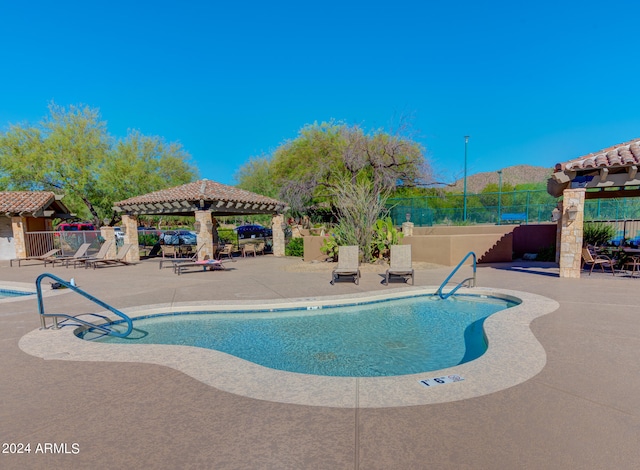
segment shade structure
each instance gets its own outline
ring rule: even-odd
[[[221,216],[247,214],[279,214],[285,210],[287,204],[278,200],[206,179],[134,197],[114,203],[114,208],[116,212],[132,215],[186,215],[199,211],[209,211],[216,216]]]
[[[556,165],[553,175],[548,181],[547,190],[553,197],[560,197],[565,189],[586,188],[586,199],[622,197],[640,197],[640,175],[637,170],[640,165],[640,138],[620,144]]]

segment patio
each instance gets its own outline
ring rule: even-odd
[[[580,279],[559,278],[557,264],[513,262],[478,267],[478,285],[535,293],[558,301],[561,308],[534,321],[530,327],[548,355],[543,372],[520,385],[488,395],[442,404],[380,409],[364,408],[344,409],[295,405],[252,399],[217,390],[175,370],[151,364],[43,360],[24,353],[17,345],[22,336],[39,327],[35,300],[0,303],[0,351],[3,361],[0,431],[4,443],[32,443],[32,454],[0,455],[1,468],[121,468],[128,467],[245,469],[250,468],[377,469],[438,467],[443,468],[635,468],[640,458],[638,435],[640,427],[640,366],[636,360],[640,344],[640,317],[635,299],[631,295],[640,280],[595,272]],[[68,279],[73,276],[81,288],[118,308],[199,300],[228,301],[313,297],[403,289],[402,284],[382,285],[380,272],[364,272],[359,285],[340,283],[330,287],[330,265],[304,266],[299,259],[265,256],[240,259],[227,272],[195,272],[177,276],[169,270],[158,270],[158,260],[146,260],[130,267],[99,270],[66,270],[62,268],[47,271]],[[45,270],[40,266],[9,268],[7,261],[0,265],[1,284],[30,283]],[[96,309],[77,301],[77,296],[65,292],[46,299],[47,309],[77,313]],[[452,268],[432,266],[416,268],[415,285],[438,286]],[[79,454],[58,455],[33,453],[37,443],[79,443]]]

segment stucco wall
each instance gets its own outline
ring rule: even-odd
[[[479,262],[483,263],[506,262],[512,261],[514,255],[521,256],[525,253],[536,253],[541,249],[552,245],[555,241],[555,224],[530,225],[505,225],[451,226],[423,227],[414,228],[413,236],[404,237],[401,243],[412,245],[412,261],[422,261],[451,266],[455,266],[470,251],[475,252]],[[327,256],[320,252],[324,237],[306,235],[304,239],[304,261],[325,260]]]
[[[318,236],[305,235],[303,238],[304,246],[304,251],[303,260],[307,262],[310,261],[323,261],[327,259],[327,255],[321,252],[320,250],[326,237]]]
[[[0,259],[5,260],[12,259],[16,258],[16,254],[13,234],[11,222],[11,219],[7,217],[0,217]]]
[[[421,261],[450,266],[455,266],[470,251],[475,252],[479,262],[504,262],[512,260],[512,234],[490,233],[485,234],[445,235],[433,235],[406,237],[402,238],[402,244],[411,244],[413,261]]]

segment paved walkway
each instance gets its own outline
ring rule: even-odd
[[[559,279],[554,265],[512,263],[478,268],[478,286],[526,291],[559,301],[560,309],[533,321],[531,329],[547,352],[547,363],[540,373],[528,381],[496,393],[443,404],[378,409],[366,408],[346,409],[285,404],[258,400],[221,391],[168,367],[138,363],[81,362],[41,359],[24,353],[18,346],[19,339],[39,326],[35,301],[0,302],[0,354],[3,360],[0,381],[0,435],[3,443],[31,443],[31,454],[0,454],[0,468],[105,468],[324,469],[495,468],[632,469],[640,462],[640,314],[635,296],[640,280],[595,273],[579,280]],[[156,260],[146,260],[134,266],[90,270],[57,268],[47,270],[68,280],[72,276],[80,287],[118,308],[202,300],[224,303],[338,295],[402,288],[398,283],[389,288],[380,285],[381,277],[373,272],[364,273],[359,287],[347,282],[329,286],[329,272],[299,272],[294,269],[300,260],[267,256],[237,260],[227,272],[194,272],[176,276],[168,269],[158,270]],[[42,266],[9,267],[0,264],[0,284],[31,283],[44,270]],[[82,313],[94,308],[67,293],[46,298],[47,310]],[[416,273],[416,285],[437,286],[446,276],[451,268],[422,269]],[[68,454],[50,453],[54,443],[57,451],[66,449]]]

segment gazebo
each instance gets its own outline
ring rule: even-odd
[[[554,173],[547,183],[547,192],[555,197],[563,196],[563,201],[554,212],[554,218],[558,223],[558,229],[556,257],[560,268],[560,277],[579,278],[581,267],[581,253],[583,237],[584,209],[585,199],[632,197],[640,197],[640,175],[637,170],[640,165],[640,138],[627,142],[556,165]]]
[[[122,215],[122,227],[124,234],[124,242],[138,246],[138,217],[142,215],[187,215],[194,214],[198,246],[203,246],[199,253],[201,259],[207,256],[213,259],[214,253],[213,243],[217,241],[215,228],[217,224],[216,217],[222,216],[246,214],[272,214],[273,246],[274,256],[284,256],[284,246],[285,242],[283,226],[284,221],[282,213],[286,208],[286,204],[278,200],[205,179],[193,182],[131,198],[114,203],[114,210]],[[130,250],[128,261],[137,261],[139,256],[138,250]]]

